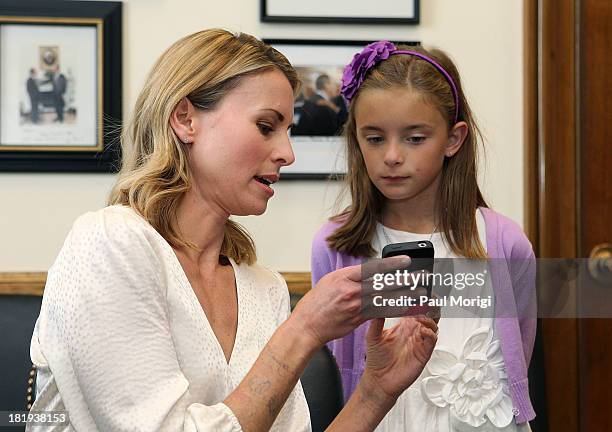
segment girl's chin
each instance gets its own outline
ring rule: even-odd
[[[397,201],[408,200],[412,198],[413,198],[413,194],[407,191],[392,190],[386,189],[381,190],[381,192],[387,200]]]

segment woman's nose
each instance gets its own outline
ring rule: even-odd
[[[295,160],[295,155],[293,151],[290,139],[288,133],[281,138],[279,143],[274,154],[274,158],[275,162],[279,162],[281,166],[287,166],[293,164]]]

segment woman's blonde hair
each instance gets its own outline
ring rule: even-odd
[[[454,126],[455,104],[452,89],[444,75],[428,62],[412,55],[396,54],[379,63],[369,71],[350,104],[348,118],[344,128],[347,146],[348,171],[346,177],[346,187],[350,193],[352,204],[333,219],[342,225],[326,239],[332,249],[355,256],[373,256],[374,252],[371,243],[386,200],[369,178],[356,135],[355,108],[359,101],[359,96],[368,89],[387,89],[395,87],[406,87],[421,95],[438,109],[447,122],[449,130]],[[467,136],[459,151],[451,157],[446,157],[443,164],[441,181],[437,196],[437,208],[438,226],[451,250],[458,255],[470,258],[486,258],[486,252],[478,237],[475,212],[478,207],[488,207],[478,186],[476,173],[478,144],[482,141],[482,136],[465,97],[457,68],[443,51],[398,45],[397,49],[414,51],[424,54],[442,66],[452,78],[457,88],[459,103],[458,121],[465,121],[468,126]]]
[[[197,109],[212,110],[244,77],[275,68],[283,72],[296,93],[299,81],[295,70],[281,53],[248,34],[234,34],[221,29],[210,29],[193,34],[178,40],[164,52],[153,67],[137,100],[132,118],[122,134],[123,161],[118,180],[109,196],[109,203],[129,206],[140,214],[173,246],[198,248],[183,238],[177,224],[176,211],[182,197],[193,185],[188,163],[186,147],[176,135],[170,125],[170,118],[174,109],[183,98],[188,98]],[[257,259],[253,240],[237,222],[227,220],[221,254],[233,258],[237,263],[244,262],[251,264]]]

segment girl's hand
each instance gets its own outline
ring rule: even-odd
[[[437,338],[437,325],[432,319],[421,316],[416,317],[405,317],[396,325],[389,329],[384,329],[384,318],[373,319],[366,336],[367,348],[365,373],[362,379],[363,383],[368,389],[367,393],[371,394],[374,399],[394,402],[397,397],[418,378],[432,354]]]
[[[362,280],[369,278],[375,273],[388,272],[407,267],[410,263],[410,259],[405,256],[397,256],[383,259],[375,263],[364,266],[360,265],[343,268],[330,273],[321,278],[314,288],[302,298],[289,318],[299,331],[309,335],[314,347],[322,345],[331,340],[344,336],[366,320],[361,311],[362,301]]]

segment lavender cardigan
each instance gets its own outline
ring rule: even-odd
[[[513,404],[513,412],[516,424],[534,419],[535,415],[529,396],[527,372],[532,353],[536,330],[535,261],[531,245],[520,227],[513,221],[487,208],[480,208],[485,221],[486,231],[487,252],[490,258],[502,258],[491,262],[491,274],[495,297],[496,318],[495,323],[507,372],[509,389]],[[366,322],[345,337],[333,341],[328,344],[339,365],[343,385],[345,402],[350,397],[364,371],[366,350],[365,337],[369,322]],[[327,222],[317,233],[313,241],[311,263],[313,286],[326,274],[337,269],[362,263],[362,258],[344,254],[330,249],[325,239],[338,227],[339,223]]]

